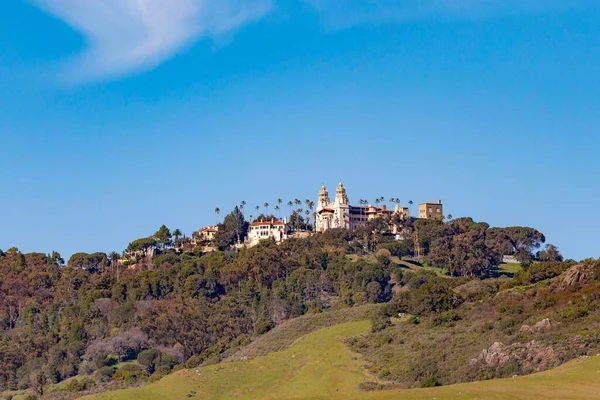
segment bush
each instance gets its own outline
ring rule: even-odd
[[[374,382],[363,382],[359,384],[359,390],[366,391],[378,391],[383,389],[384,388],[381,384]]]
[[[185,363],[185,367],[188,369],[194,368],[200,365],[201,365],[205,358],[199,355],[197,355],[190,357]]]
[[[101,382],[110,382],[117,369],[116,367],[109,366],[105,366],[96,371],[95,374],[96,379]]]
[[[137,358],[138,364],[144,368],[150,374],[154,373],[156,366],[157,362],[160,358],[161,354],[158,350],[154,349],[144,350],[144,351],[140,352]]]
[[[578,306],[570,306],[572,307],[568,307],[561,311],[561,316],[563,320],[567,322],[571,321],[575,321],[579,319],[580,318],[584,317],[588,314],[588,310],[584,307]]]
[[[260,335],[265,333],[271,330],[274,326],[271,320],[262,320],[260,321],[259,321],[256,327],[256,333]]]
[[[88,390],[92,388],[94,384],[94,381],[87,377],[80,380],[76,379],[71,380],[67,385],[65,389],[70,392],[80,392]]]
[[[375,314],[371,319],[371,332],[376,332],[381,331],[392,325],[389,317],[385,316],[382,312]]]
[[[531,265],[527,268],[516,273],[514,277],[514,284],[518,284],[522,285],[531,284],[556,277],[560,275],[571,267],[574,263],[566,262],[539,262]]]
[[[113,381],[122,381],[128,383],[134,383],[140,380],[144,380],[148,378],[148,374],[143,368],[138,365],[134,364],[126,364],[118,370],[116,372],[113,376]]]
[[[156,369],[156,371],[150,377],[150,382],[155,382],[161,379],[166,376],[171,372],[171,368],[167,366],[161,366]]]
[[[442,326],[447,327],[454,326],[456,322],[462,320],[462,318],[459,314],[454,311],[449,311],[440,314],[434,317],[431,324],[435,327],[438,326]]]
[[[391,374],[391,373],[386,367],[379,372],[378,377],[382,379],[388,378]]]
[[[456,307],[460,304],[461,300],[457,294],[450,288],[441,281],[426,283],[409,292],[410,297],[408,303],[408,310],[411,314],[424,315],[432,313],[437,313],[450,310]]]

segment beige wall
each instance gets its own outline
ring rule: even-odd
[[[419,205],[419,218],[425,218],[429,219],[438,218],[443,218],[443,204],[439,203],[423,203]]]

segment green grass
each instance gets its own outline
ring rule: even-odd
[[[448,275],[448,271],[445,269],[427,264],[423,264],[422,267],[423,269],[432,271],[441,276],[446,276]]]
[[[341,339],[368,333],[370,325],[366,320],[335,325],[303,336],[287,349],[249,360],[213,365],[194,370],[182,370],[145,387],[111,392],[85,397],[89,400],[178,399],[192,398],[207,399],[388,399],[418,400],[423,399],[557,399],[597,399],[600,392],[600,357],[574,360],[554,370],[524,377],[462,384],[429,389],[387,390],[375,392],[361,392],[357,386],[362,382],[376,380],[366,372],[361,357],[350,351],[343,343]]]
[[[520,264],[516,263],[503,263],[498,266],[498,267],[500,274],[504,274],[510,277],[514,276],[514,274],[522,270],[523,268]]]

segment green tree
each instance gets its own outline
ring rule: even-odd
[[[563,257],[556,246],[552,244],[547,244],[545,249],[537,252],[536,257],[539,261],[546,262],[551,261],[558,262],[563,261]]]
[[[156,367],[159,362],[161,354],[158,350],[154,348],[152,349],[145,350],[139,353],[137,358],[138,364],[144,368],[148,374],[152,374],[156,371]]]
[[[540,247],[546,240],[544,235],[540,232],[533,228],[527,227],[514,226],[505,228],[492,228],[487,232],[486,245],[497,253],[500,257],[504,255],[514,255],[523,266],[529,266],[533,260],[533,256],[532,251]]]
[[[172,245],[172,235],[169,229],[164,224],[159,227],[159,228],[153,236],[156,241],[157,246],[161,249],[163,249]]]
[[[244,241],[247,235],[249,224],[245,219],[239,207],[237,205],[232,212],[225,217],[223,223],[219,224],[219,228],[215,236],[214,243],[219,249],[223,250],[236,243],[236,242],[240,243]]]
[[[175,238],[175,242],[178,242],[179,238],[182,236],[182,232],[178,229],[175,229],[173,232],[173,237]]]

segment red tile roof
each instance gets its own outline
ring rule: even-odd
[[[285,225],[283,222],[279,221],[256,221],[252,223],[251,226],[257,226],[270,225],[268,226],[275,225],[280,226]]]

